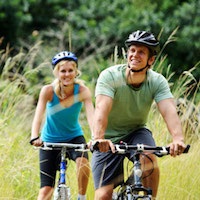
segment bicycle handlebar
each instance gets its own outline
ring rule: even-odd
[[[89,151],[88,148],[87,144],[80,144],[64,143],[55,143],[43,142],[43,145],[41,147],[37,147],[35,148],[40,148],[44,150],[49,150],[58,149],[65,148],[69,150],[70,148],[71,150],[74,149],[76,151],[81,151],[81,152],[85,151]]]
[[[148,152],[154,154],[159,157],[170,154],[170,152],[169,154],[170,148],[168,147],[150,146],[146,146],[143,144],[132,145],[124,144],[114,144],[116,152],[115,153],[121,154],[125,154],[131,151],[134,151],[142,153],[143,152]],[[92,152],[96,150],[97,151],[99,150],[98,147],[99,142],[98,141],[92,145],[91,150]],[[190,149],[190,145],[187,145],[183,153],[188,153],[189,149]]]

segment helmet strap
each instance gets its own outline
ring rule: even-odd
[[[151,66],[147,64],[146,66],[138,70],[130,69],[130,71],[135,72],[140,72],[147,68],[148,67],[149,67]],[[129,64],[128,67],[129,68],[130,68]]]

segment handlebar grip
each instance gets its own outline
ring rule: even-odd
[[[188,144],[184,150],[183,153],[188,153],[189,149],[190,149],[190,145]],[[168,152],[169,155],[170,148],[168,146],[166,149]]]
[[[98,148],[99,142],[97,141],[93,144],[92,145],[90,148],[91,153],[92,152],[97,151],[99,150],[99,146]]]
[[[187,145],[184,151],[182,152],[184,153],[188,153],[189,149],[190,149],[190,145]]]

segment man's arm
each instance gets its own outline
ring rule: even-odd
[[[174,99],[170,98],[168,99],[162,100],[158,102],[158,108],[167,125],[169,131],[172,136],[173,141],[172,142],[169,146],[170,146],[170,154],[175,157],[176,155],[180,155],[184,150],[186,146],[185,146],[184,142],[184,138],[182,130],[182,126],[178,115],[174,101]]]
[[[95,112],[93,124],[93,134],[94,140],[99,142],[99,144],[98,146],[100,151],[105,152],[109,150],[109,146],[111,148],[114,153],[114,146],[110,140],[105,140],[104,137],[105,132],[107,125],[108,120],[108,116],[111,110],[113,102],[113,100],[111,97],[104,95],[97,95],[96,99],[95,108]]]

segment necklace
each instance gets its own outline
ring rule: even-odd
[[[60,88],[61,99],[64,99],[68,97],[73,94],[74,89],[74,85],[73,85],[69,87],[61,85]],[[67,91],[65,92],[64,88],[67,88]]]
[[[62,84],[60,89],[61,99],[65,99],[67,96],[64,92]]]

